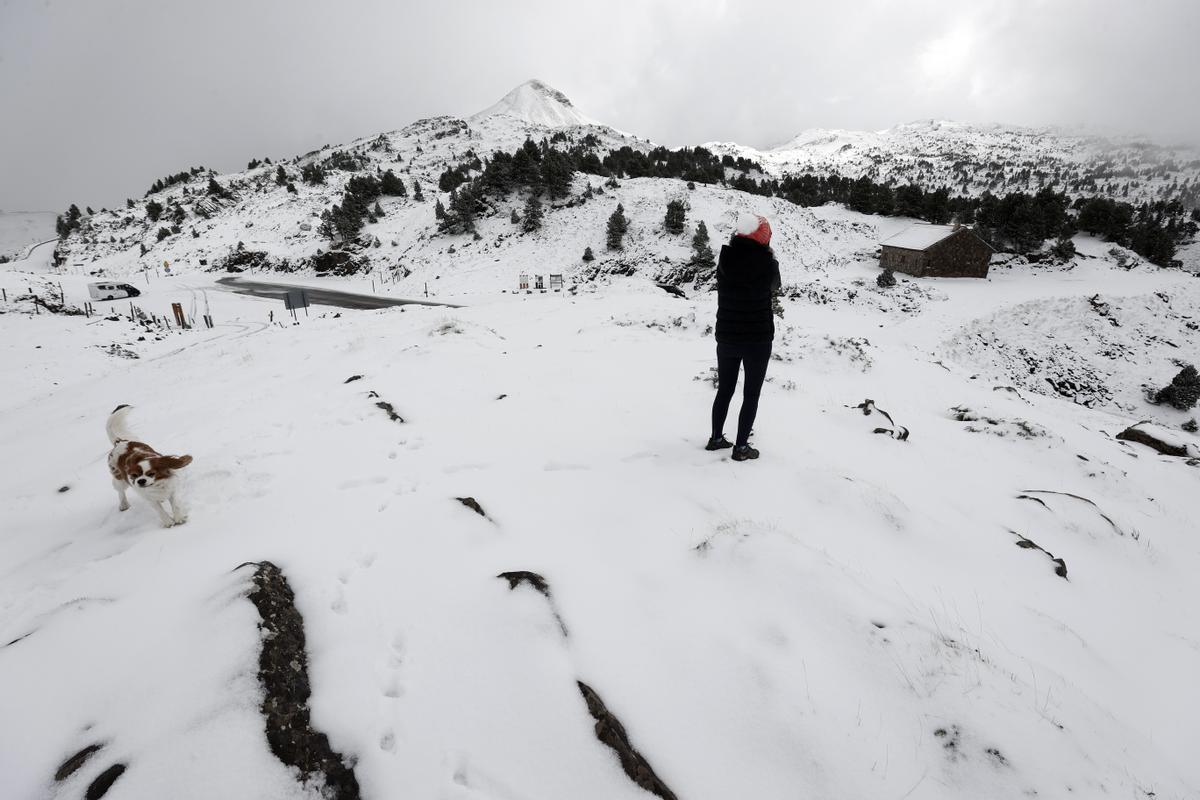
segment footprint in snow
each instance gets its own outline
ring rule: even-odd
[[[338,614],[345,614],[348,610],[348,605],[343,587],[340,584],[335,587],[335,597],[330,606],[331,610]]]
[[[404,665],[405,645],[402,634],[398,631],[393,635],[388,647],[388,651],[385,657],[383,673],[379,682],[379,688],[382,696],[389,699],[397,699],[405,695],[405,690],[400,674],[400,668]]]

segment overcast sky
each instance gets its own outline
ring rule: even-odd
[[[251,157],[285,157],[398,127],[425,116],[474,114],[531,76],[563,91],[585,115],[671,146],[723,139],[770,147],[809,127],[876,129],[926,117],[1023,124],[1083,124],[1152,135],[1166,141],[1200,141],[1200,0],[920,0],[908,2],[877,0],[643,0],[636,2],[545,0],[391,2],[365,0],[0,0],[0,210],[61,210],[72,202],[99,208],[141,196],[153,179],[199,163],[223,171],[242,168]]]

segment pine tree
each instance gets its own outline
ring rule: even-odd
[[[704,221],[699,221],[692,240],[693,254],[692,263],[698,267],[705,268],[712,268],[715,264],[714,254],[710,244],[710,238]]]
[[[172,219],[177,224],[181,223],[186,217],[186,212],[179,203],[174,203],[172,210]]]
[[[86,208],[86,213],[90,216],[94,214],[93,210],[90,206]]]
[[[687,208],[685,203],[681,200],[675,199],[668,202],[664,222],[664,228],[668,233],[677,234],[683,233],[685,229],[686,213]]]
[[[1186,365],[1174,378],[1171,384],[1159,390],[1154,397],[1155,403],[1166,403],[1181,411],[1185,411],[1195,407],[1200,398],[1200,376],[1194,366]]]
[[[420,185],[418,181],[414,180],[413,183],[413,199],[419,202],[423,202],[424,198]]]
[[[519,224],[521,220],[520,216],[515,208],[512,208],[510,216],[510,222],[513,224]]]
[[[583,262],[590,262],[594,260],[594,256],[591,246],[586,247],[582,257]]]
[[[229,198],[230,194],[227,189],[219,184],[211,174],[207,186],[207,192],[211,195],[222,198]]]
[[[437,199],[435,207],[435,218],[440,221],[445,219],[446,215],[446,210],[440,199]]]
[[[549,149],[544,154],[542,160],[542,178],[545,184],[547,192],[551,200],[568,197],[575,172],[574,164],[570,156],[557,150]]]
[[[890,268],[885,268],[877,277],[877,286],[881,288],[887,288],[894,287],[897,283],[896,279],[893,272]]]
[[[298,191],[293,182],[289,181],[286,186],[287,192],[294,194],[298,194]]]
[[[404,197],[408,193],[402,180],[389,168],[382,176],[380,180],[380,187],[382,194],[392,196],[397,196]]]
[[[540,228],[544,214],[543,208],[542,204],[536,195],[531,195],[527,200],[524,209],[522,225],[522,232],[529,233]]]
[[[301,177],[303,182],[315,185],[325,183],[325,172],[318,164],[306,164],[301,169]]]
[[[277,185],[286,185],[288,182],[287,174],[282,165],[278,165],[275,175],[275,181]]]
[[[158,221],[165,207],[155,200],[149,200],[146,205],[146,215],[153,223]]]
[[[133,200],[131,198],[127,198],[126,202],[126,206],[128,210],[133,208],[135,204]]]
[[[616,209],[608,220],[606,242],[608,249],[613,250],[619,250],[623,249],[623,238],[628,229],[628,221],[624,214],[623,205],[619,203]]]
[[[377,218],[381,218],[385,216],[384,210],[383,210],[378,201],[377,200],[372,210],[372,214]]]
[[[450,197],[451,203],[450,210],[445,221],[447,223],[446,230],[451,233],[475,232],[474,224],[477,211],[477,200],[470,184],[464,184],[456,193],[452,192]]]

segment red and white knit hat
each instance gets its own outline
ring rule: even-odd
[[[764,246],[769,246],[772,230],[766,218],[760,215],[743,212],[739,214],[735,228],[735,235],[751,239]]]

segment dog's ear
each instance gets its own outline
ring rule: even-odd
[[[176,470],[185,467],[191,463],[194,458],[190,455],[184,455],[182,456],[163,456],[158,460],[161,465],[167,469],[172,470]]]

